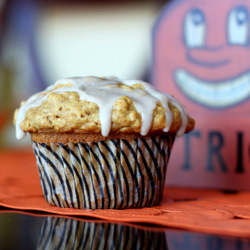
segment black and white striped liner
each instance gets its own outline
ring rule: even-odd
[[[167,164],[175,136],[170,134],[152,137],[142,138],[131,140],[120,139],[114,140],[109,139],[104,141],[87,143],[70,143],[66,145],[53,143],[49,144],[33,142],[33,146],[39,171],[42,189],[45,197],[49,204],[61,207],[66,207],[86,209],[112,208],[121,209],[133,207],[141,207],[157,205],[161,200],[164,184]]]
[[[43,219],[40,235],[40,238],[36,249],[103,249],[167,249],[167,244],[165,234],[164,232],[160,232],[150,231],[122,225],[103,223],[88,222],[65,218],[53,217],[47,217]]]

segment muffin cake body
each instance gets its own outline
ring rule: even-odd
[[[31,97],[15,112],[16,134],[18,139],[23,138],[27,131],[31,134],[43,191],[45,197],[50,204],[62,207],[87,208],[93,209],[102,208],[122,208],[152,206],[160,203],[164,185],[167,163],[175,137],[192,130],[194,126],[194,120],[188,116],[183,106],[173,97],[155,90],[152,86],[142,81],[130,80],[123,81],[116,78],[83,77],[85,78],[72,78],[60,80],[45,90]]]

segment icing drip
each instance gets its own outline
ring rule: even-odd
[[[81,100],[96,103],[99,107],[99,117],[101,125],[101,131],[103,136],[108,136],[111,128],[111,116],[114,103],[122,96],[128,96],[133,102],[137,111],[141,114],[142,121],[141,130],[141,135],[146,136],[152,124],[154,110],[156,107],[157,103],[161,102],[165,110],[166,126],[163,131],[165,132],[169,131],[174,116],[168,106],[169,102],[178,109],[180,113],[182,121],[182,124],[176,136],[181,136],[185,131],[188,122],[186,110],[181,103],[171,96],[160,92],[156,90],[149,84],[145,82],[136,80],[122,80],[115,78],[81,77],[76,77],[74,78],[68,78],[59,80],[53,85],[49,87],[45,90],[30,97],[20,108],[16,117],[16,135],[17,139],[21,139],[25,137],[26,133],[21,129],[20,124],[25,118],[26,112],[31,108],[40,106],[47,98],[52,93],[60,94],[67,91],[77,92]],[[145,88],[143,89],[119,88],[120,83],[130,86],[136,84],[140,84]],[[69,83],[73,86],[67,87],[63,87],[55,89],[58,84],[67,84]]]

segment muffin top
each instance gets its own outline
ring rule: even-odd
[[[110,133],[114,134],[125,133],[129,134],[135,133],[145,136],[155,132],[167,132],[176,133],[180,137],[183,133],[188,132],[194,128],[194,120],[188,116],[184,106],[172,96],[163,93],[156,90],[148,83],[138,80],[123,80],[113,77],[98,78],[100,77],[88,76],[90,77],[80,77],[61,79],[47,89],[32,96],[25,102],[21,102],[21,107],[15,111],[14,120],[16,127],[16,135],[17,139],[21,139],[25,136],[26,132],[35,133],[43,132],[64,133],[100,133],[106,138]]]

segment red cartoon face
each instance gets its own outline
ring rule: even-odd
[[[166,9],[156,26],[154,45],[155,51],[153,80],[156,86],[160,89],[167,92],[173,89],[175,93],[180,93],[193,103],[199,103],[202,107],[215,108],[226,108],[248,102],[250,95],[250,39],[249,35],[250,23],[250,1],[236,0],[180,0],[172,2],[174,3]]]

